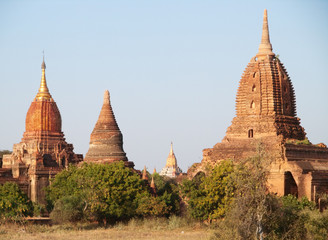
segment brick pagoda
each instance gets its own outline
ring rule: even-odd
[[[25,129],[21,142],[14,145],[12,154],[3,156],[2,167],[0,170],[0,184],[9,181],[18,183],[21,188],[26,192],[32,201],[41,203],[45,203],[45,195],[44,188],[49,185],[49,180],[71,163],[76,164],[83,160],[83,156],[79,154],[78,155],[73,152],[73,145],[66,142],[63,133],[61,129],[62,125],[61,116],[57,106],[49,91],[47,86],[45,72],[46,66],[44,60],[41,65],[42,73],[40,88],[29,109],[26,116]]]
[[[232,159],[237,161],[255,155],[257,143],[262,142],[269,154],[275,158],[270,167],[270,172],[268,184],[271,191],[280,195],[293,194],[299,196],[306,196],[311,200],[315,200],[318,192],[328,192],[328,148],[323,144],[313,145],[306,139],[304,130],[300,124],[300,120],[296,115],[295,93],[290,78],[282,63],[272,51],[272,46],[270,42],[267,15],[266,9],[264,12],[262,37],[258,53],[251,59],[242,76],[240,81],[236,99],[236,115],[223,140],[212,148],[203,150],[203,159],[200,164],[196,164],[187,171],[191,178],[200,172],[206,172],[206,166],[212,166],[224,159]]]
[[[105,90],[104,96],[103,105],[97,122],[91,134],[90,139],[89,149],[86,155],[84,160],[87,162],[100,163],[111,163],[117,161],[123,161],[125,165],[130,167],[134,167],[134,163],[128,160],[125,153],[123,149],[123,137],[121,132],[118,126],[111,106],[110,99],[109,91]]]

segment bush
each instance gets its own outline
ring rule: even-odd
[[[28,198],[25,193],[22,192],[19,188],[17,184],[8,182],[0,186],[0,219],[5,221],[8,220],[17,221],[22,220],[23,217],[28,216],[32,216],[33,212],[33,204]]]
[[[179,197],[176,185],[170,182],[163,180],[159,175],[154,177],[158,187],[157,197],[150,193],[149,188],[136,172],[129,168],[125,167],[123,161],[110,164],[84,164],[79,168],[72,166],[58,174],[56,176],[47,190],[48,209],[54,211],[50,214],[52,218],[65,221],[78,221],[83,219],[107,223],[113,223],[117,221],[126,221],[133,217],[164,216],[168,216],[179,211]]]
[[[234,193],[234,182],[232,177],[234,170],[234,166],[231,161],[224,161],[219,164],[215,166],[211,173],[205,177],[196,178],[191,181],[185,179],[182,183],[182,192],[188,204],[188,211],[191,216],[196,219],[201,220],[210,220],[218,219],[224,217],[226,212],[232,201]]]
[[[79,196],[66,196],[59,199],[55,202],[54,208],[50,215],[51,218],[55,224],[81,221],[84,216],[83,211],[86,206]]]

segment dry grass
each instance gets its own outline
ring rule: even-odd
[[[49,226],[31,225],[25,226],[12,224],[0,225],[0,240],[59,240],[63,239],[68,240],[87,240],[124,239],[131,239],[135,240],[142,239],[157,239],[161,240],[168,239],[172,239],[181,240],[185,239],[192,240],[209,239],[213,232],[206,227],[196,224],[188,224],[185,222],[179,222],[179,220],[169,221],[154,219],[145,221],[133,220],[126,224],[118,224],[109,228],[103,228],[92,225],[65,225]]]

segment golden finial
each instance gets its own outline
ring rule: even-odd
[[[44,59],[44,51],[43,54],[43,61],[41,65],[42,73],[40,87],[35,99],[38,101],[50,100],[51,98],[51,94],[50,96],[49,90],[47,86],[45,73],[46,65]]]
[[[265,9],[264,12],[263,20],[262,35],[261,42],[259,47],[259,51],[257,55],[258,56],[264,56],[268,55],[272,56],[276,55],[272,52],[272,46],[270,42],[269,31],[267,13],[267,9]]]
[[[166,162],[166,167],[176,167],[177,165],[177,161],[175,155],[173,151],[173,143],[171,142],[170,152]]]

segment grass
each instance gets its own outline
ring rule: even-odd
[[[213,231],[208,227],[187,219],[176,217],[175,216],[168,219],[158,218],[141,220],[137,219],[133,219],[126,223],[119,223],[108,228],[100,227],[94,224],[70,224],[49,226],[43,225],[30,225],[4,224],[0,225],[0,240],[6,240],[56,240],[64,239],[67,240],[82,240],[125,239],[157,239],[161,240],[168,239],[173,239],[180,240],[186,239],[190,240],[207,239],[211,237]]]

